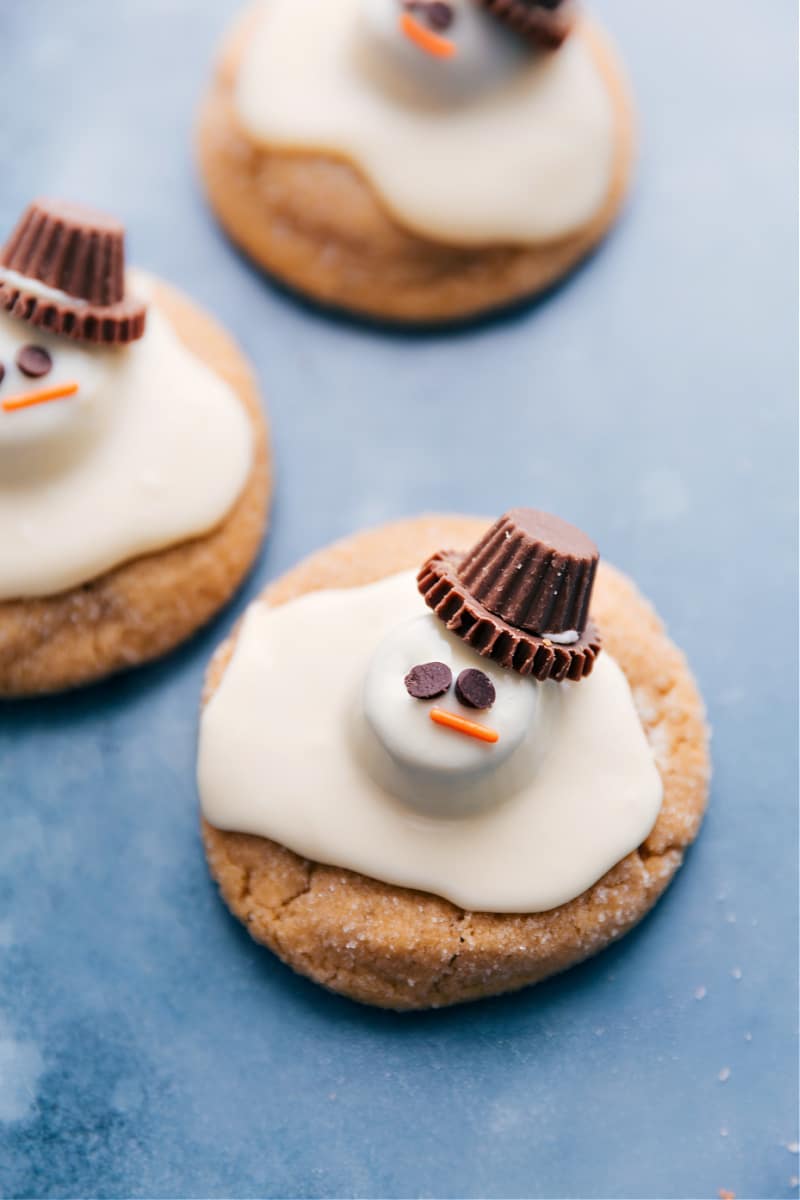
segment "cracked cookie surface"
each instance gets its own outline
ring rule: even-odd
[[[203,835],[209,866],[231,911],[244,923],[255,940],[269,947],[298,972],[357,1001],[398,1010],[437,1007],[513,990],[542,980],[596,953],[631,929],[649,910],[670,882],[700,827],[708,792],[710,765],[703,703],[682,653],[669,640],[657,615],[626,577],[601,562],[594,595],[593,614],[603,629],[605,646],[625,672],[664,783],[664,800],[658,820],[646,842],[575,900],[545,913],[512,915],[466,912],[439,897],[382,883],[353,872],[307,861],[268,839],[217,830],[203,821]],[[310,557],[269,588],[263,599],[274,606],[320,588],[360,586],[414,566],[439,547],[470,545],[485,531],[486,521],[452,515],[408,520],[355,535]],[[234,649],[236,632],[218,650],[210,666],[204,699],[218,686]]]

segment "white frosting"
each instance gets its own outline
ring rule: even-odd
[[[252,606],[243,623],[231,662],[202,716],[197,774],[204,815],[215,827],[269,837],[309,859],[348,868],[385,881],[441,895],[470,911],[544,912],[581,894],[646,838],[656,819],[662,798],[661,781],[622,671],[606,652],[600,656],[591,677],[579,684],[538,683],[511,676],[473,654],[429,613],[417,591],[412,571],[364,588],[312,593],[282,607]],[[498,691],[494,708],[470,717],[500,732],[496,746],[475,742],[429,721],[430,703],[411,700],[402,680],[417,662],[446,661],[455,671],[467,663],[489,673]],[[466,715],[450,692],[435,705]]]
[[[557,52],[533,52],[472,0],[454,0],[455,22],[447,34],[457,48],[453,59],[433,59],[405,38],[399,27],[400,0],[266,0],[246,47],[235,87],[235,103],[241,123],[252,138],[268,145],[343,156],[362,169],[397,220],[423,236],[454,244],[533,243],[562,237],[586,224],[603,204],[610,186],[614,140],[613,103],[583,33],[575,32]]]
[[[77,395],[0,415],[0,600],[49,595],[77,586],[128,560],[205,533],[224,517],[244,487],[252,462],[252,434],[247,414],[235,392],[186,348],[155,304],[150,305],[145,336],[127,347],[99,348],[50,334],[14,317],[0,315],[0,359],[6,371],[0,386],[0,399],[73,381],[79,384]],[[46,347],[52,358],[52,370],[41,379],[26,378],[14,364],[19,348],[30,343]],[[136,274],[131,285],[142,297],[148,294],[147,278]]]

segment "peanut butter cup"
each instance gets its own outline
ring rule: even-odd
[[[0,309],[41,328],[88,343],[125,344],[140,338],[145,331],[146,307],[138,298],[126,294],[125,271],[124,227],[113,218],[89,208],[56,200],[38,199],[29,205],[0,253]]]
[[[600,633],[588,614],[599,555],[596,546],[584,533],[556,516],[535,510],[522,508],[509,511],[495,523],[469,552],[439,551],[426,561],[418,576],[418,587],[426,602],[449,629],[473,647],[477,653],[523,675],[531,675],[540,680],[579,680],[588,676],[601,649]]]
[[[562,44],[573,28],[576,16],[576,0],[482,0],[483,5],[495,16],[526,39],[545,47],[556,48]]]

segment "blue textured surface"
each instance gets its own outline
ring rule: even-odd
[[[788,0],[594,4],[625,50],[639,99],[644,143],[636,192],[625,221],[592,263],[538,307],[473,331],[425,337],[378,332],[323,316],[274,291],[229,248],[202,205],[189,150],[192,116],[212,50],[237,4],[150,0],[0,3],[5,118],[0,123],[0,228],[7,229],[32,192],[51,191],[110,207],[128,220],[133,258],[184,287],[232,327],[257,365],[274,422],[279,479],[273,531],[254,577],[234,609],[303,554],[362,525],[431,507],[490,513],[520,501],[558,510],[594,532],[605,555],[633,574],[656,601],[701,679],[714,728],[715,779],[711,809],[700,840],[664,901],[636,933],[596,961],[534,991],[457,1011],[406,1018],[361,1009],[300,980],[254,944],[222,908],[208,879],[199,843],[193,770],[198,696],[205,663],[235,611],[166,662],[76,696],[0,709],[0,1192],[5,1196],[342,1196],[715,1197],[722,1187],[748,1198],[796,1194],[796,1013],[795,338],[795,10]],[[500,428],[486,437],[488,411]]]

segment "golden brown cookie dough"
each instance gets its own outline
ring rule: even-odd
[[[199,162],[211,205],[232,240],[269,273],[320,302],[381,319],[404,322],[443,322],[468,318],[534,295],[565,275],[601,240],[619,213],[629,186],[634,150],[634,125],[630,98],[616,57],[606,38],[591,26],[585,32],[614,103],[616,122],[615,157],[607,200],[594,219],[577,234],[535,247],[458,248],[431,241],[403,229],[389,214],[372,187],[354,165],[327,155],[272,150],[253,141],[239,123],[233,101],[234,83],[256,8],[247,10],[224,46],[212,85],[202,107],[198,135]]]
[[[522,915],[469,913],[435,896],[382,883],[353,872],[307,861],[268,839],[218,830],[202,822],[209,866],[231,911],[246,925],[254,939],[270,948],[295,970],[358,1001],[395,1009],[437,1007],[496,994],[537,982],[596,953],[631,929],[655,903],[681,864],[685,849],[697,835],[706,804],[711,769],[703,703],[682,653],[671,643],[654,611],[625,576],[601,562],[591,611],[603,630],[605,646],[625,672],[663,779],[664,801],[657,823],[645,843],[580,897],[550,912]],[[276,606],[313,590],[360,586],[414,566],[443,546],[469,546],[485,532],[487,521],[455,516],[416,518],[353,536],[312,556],[266,590],[265,601]],[[204,699],[219,685],[235,645],[235,634],[221,646],[211,663]]]
[[[174,288],[159,282],[152,297],[186,346],[234,389],[250,415],[254,436],[254,460],[246,486],[231,512],[211,533],[124,564],[82,586],[56,596],[0,602],[0,697],[18,697],[53,692],[86,684],[166,654],[211,618],[235,592],[256,556],[265,530],[271,482],[270,458],[266,425],[250,368],[237,346],[219,325]]]

